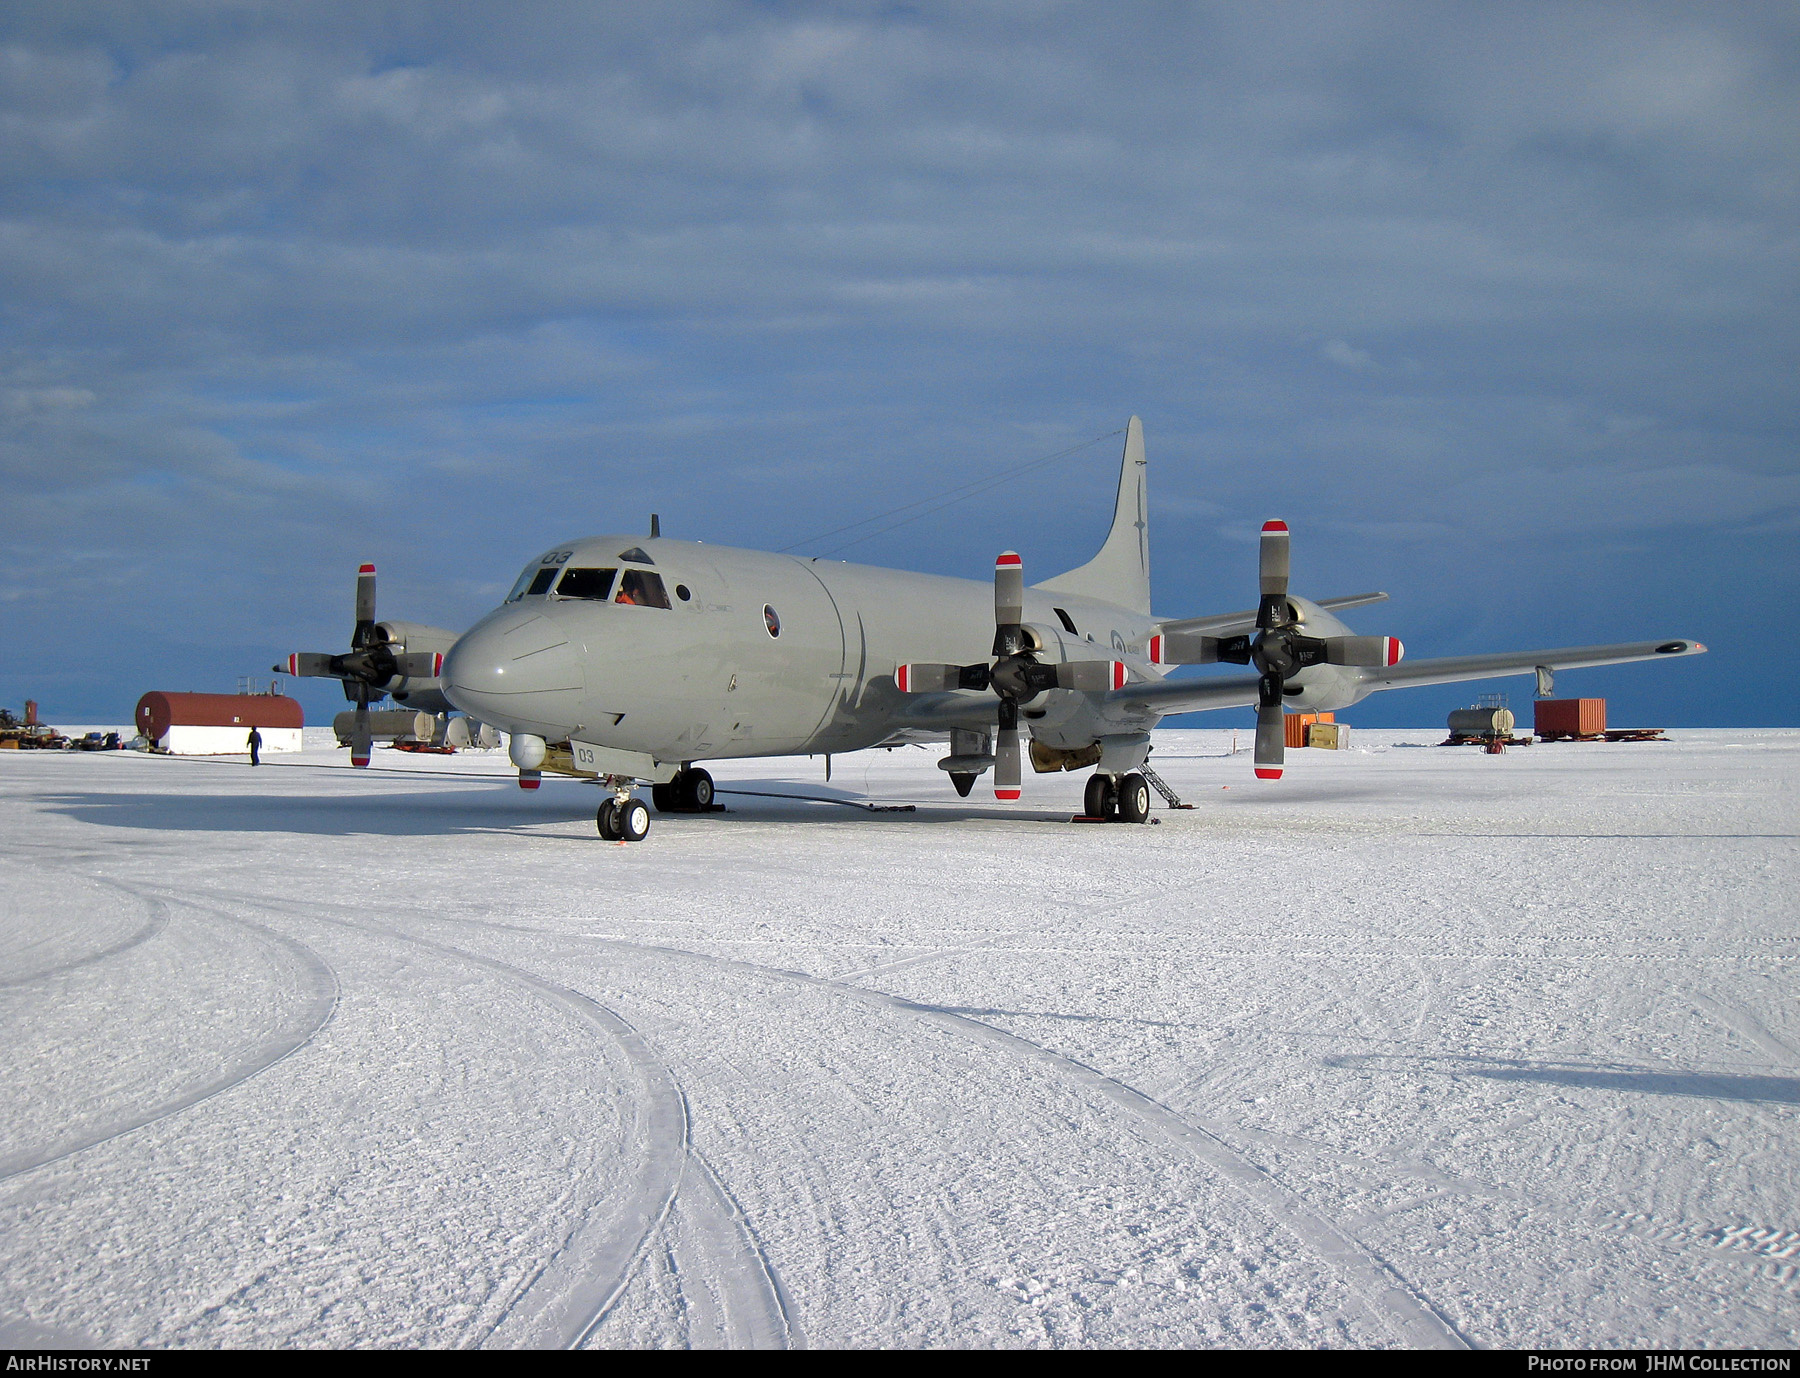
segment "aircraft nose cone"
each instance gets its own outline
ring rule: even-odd
[[[440,677],[447,699],[479,720],[516,732],[530,732],[554,740],[564,739],[579,721],[579,710],[585,687],[580,650],[557,623],[532,609],[504,608],[484,619],[460,638],[445,659]]]

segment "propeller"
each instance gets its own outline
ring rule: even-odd
[[[895,681],[902,692],[915,693],[991,689],[999,698],[994,770],[996,799],[1014,801],[1021,796],[1022,779],[1019,722],[1020,708],[1051,688],[1060,688],[1099,693],[1123,686],[1127,678],[1123,662],[1099,660],[1044,664],[1035,658],[1044,649],[1041,637],[1023,622],[1024,585],[1021,556],[1008,550],[995,559],[995,633],[992,664],[911,663],[898,666]]]
[[[1285,695],[1288,682],[1302,670],[1320,664],[1381,667],[1399,663],[1405,650],[1397,638],[1378,636],[1309,637],[1301,629],[1301,617],[1288,596],[1290,565],[1290,532],[1284,521],[1270,519],[1262,526],[1259,554],[1260,599],[1255,622],[1256,634],[1217,638],[1178,632],[1152,638],[1152,659],[1161,665],[1224,662],[1253,665],[1259,673],[1257,721],[1254,756],[1255,774],[1262,779],[1279,779],[1283,773],[1285,748]]]
[[[441,670],[443,655],[435,652],[405,653],[402,643],[390,640],[376,622],[376,569],[372,563],[361,564],[355,591],[355,620],[349,654],[295,653],[272,670],[297,677],[327,677],[341,680],[347,698],[356,705],[351,746],[353,767],[366,768],[369,764],[373,740],[368,707],[373,692],[386,692],[386,686],[398,678],[436,678]]]

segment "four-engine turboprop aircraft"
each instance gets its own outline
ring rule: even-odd
[[[1127,432],[1113,523],[1101,550],[1084,566],[1028,587],[1016,552],[998,557],[993,587],[972,581],[666,539],[613,535],[563,542],[528,563],[504,603],[462,635],[374,620],[373,567],[359,584],[357,633],[350,656],[292,656],[287,671],[340,677],[362,713],[370,688],[398,688],[423,707],[437,694],[479,721],[506,729],[522,787],[535,788],[544,769],[598,780],[611,789],[596,818],[602,836],[639,841],[649,830],[649,811],[632,791],[645,780],[660,811],[709,809],[713,780],[697,763],[712,759],[838,753],[909,742],[948,741],[951,751],[939,763],[961,796],[991,769],[997,799],[1019,799],[1024,755],[1039,773],[1093,767],[1085,798],[1088,816],[1143,822],[1151,807],[1144,769],[1153,726],[1168,713],[1256,705],[1255,775],[1274,780],[1283,773],[1284,711],[1341,710],[1380,690],[1536,672],[1543,686],[1555,670],[1704,652],[1687,638],[1405,662],[1397,639],[1353,634],[1334,614],[1387,598],[1382,592],[1313,601],[1289,592],[1289,529],[1276,520],[1262,527],[1257,608],[1182,620],[1153,616],[1149,592],[1145,456],[1140,421],[1132,417]],[[1241,663],[1256,673],[1217,678],[1169,679],[1170,665]],[[352,756],[365,765],[369,740],[359,733]]]

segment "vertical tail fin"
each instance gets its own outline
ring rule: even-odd
[[[1133,415],[1128,424],[1112,527],[1099,551],[1088,563],[1034,586],[1042,590],[1098,600],[1144,614],[1150,613],[1148,557],[1146,460],[1140,419]]]

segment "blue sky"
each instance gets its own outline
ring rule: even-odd
[[[0,704],[38,697],[51,720],[123,720],[144,689],[227,689],[287,651],[344,645],[357,562],[379,562],[382,614],[461,627],[498,600],[531,553],[570,534],[639,529],[656,509],[669,535],[821,553],[806,537],[1106,434],[1141,413],[1151,458],[1152,559],[1158,609],[1181,616],[1253,602],[1255,530],[1270,515],[1294,527],[1296,587],[1319,596],[1385,587],[1394,601],[1352,616],[1359,630],[1400,634],[1416,657],[1685,634],[1714,648],[1701,660],[1568,674],[1559,690],[1611,698],[1616,723],[1800,723],[1800,689],[1766,647],[1799,592],[1800,17],[1791,5],[1503,4],[329,5],[10,4],[0,18]],[[1083,560],[1102,536],[1119,444],[1111,438],[979,498],[841,551],[842,557],[984,578],[997,549],[1017,547],[1038,578]],[[1368,726],[1433,723],[1475,689],[1382,695],[1345,716]],[[306,689],[309,716],[338,707],[335,686]]]

